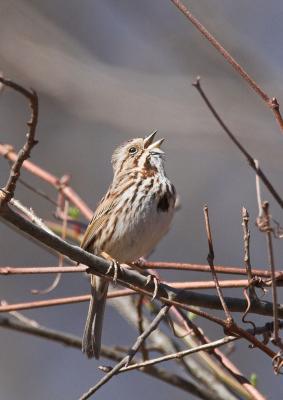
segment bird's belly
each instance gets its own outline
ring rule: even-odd
[[[137,260],[139,257],[146,256],[151,252],[159,241],[168,231],[173,216],[174,206],[172,203],[167,211],[158,210],[156,199],[150,199],[142,207],[129,209],[128,212],[121,216],[117,222],[116,229],[111,241],[105,249],[106,252],[119,262],[131,262]]]

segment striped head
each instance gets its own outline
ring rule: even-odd
[[[134,170],[143,172],[143,174],[149,176],[158,173],[164,174],[163,158],[164,152],[159,148],[165,139],[163,139],[153,142],[157,131],[155,131],[145,138],[136,138],[129,141],[118,147],[114,152],[112,158],[112,163],[115,177],[121,174],[129,173]]]

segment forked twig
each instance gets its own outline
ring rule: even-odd
[[[1,189],[0,194],[0,206],[2,206],[10,201],[14,195],[16,185],[20,175],[20,170],[25,160],[29,158],[32,148],[39,142],[35,139],[35,135],[38,118],[38,97],[36,92],[32,90],[28,90],[16,83],[10,80],[5,79],[0,76],[0,82],[6,86],[11,88],[21,94],[28,99],[31,111],[31,118],[27,123],[28,127],[28,131],[26,135],[26,141],[25,143],[18,153],[14,163],[11,169],[10,174],[5,187]]]
[[[198,352],[203,351],[211,350],[219,347],[236,340],[240,339],[239,337],[229,336],[224,337],[224,338],[208,343],[197,346],[193,348],[181,351],[171,354],[152,359],[147,360],[142,362],[130,365],[126,367],[121,368],[120,372],[124,372],[151,366],[159,363],[175,359],[179,359]]]
[[[126,357],[125,357],[109,372],[93,387],[89,389],[89,391],[81,396],[79,400],[86,400],[92,396],[97,390],[105,384],[115,375],[120,371],[122,367],[127,366],[131,361],[139,349],[141,345],[146,339],[157,327],[161,321],[166,315],[170,309],[170,305],[164,305],[162,307],[157,315],[145,331],[139,336],[134,344],[129,351]]]
[[[0,316],[0,326],[8,329],[25,333],[55,342],[74,348],[81,350],[81,338],[72,335],[49,329],[49,328],[40,325],[34,326],[36,325],[27,324],[23,322],[7,316],[3,317]],[[151,367],[153,368],[141,370],[142,372],[184,391],[197,395],[203,398],[201,390],[197,386],[196,384],[189,381],[174,373],[159,368]],[[101,351],[101,355],[106,358],[116,361],[120,361],[122,357],[120,353],[114,349],[102,345]]]
[[[263,172],[256,164],[254,159],[242,145],[226,125],[220,117],[211,103],[208,99],[201,86],[199,76],[193,84],[193,85],[198,91],[208,107],[214,116],[228,136],[236,146],[247,159],[248,163],[255,172],[260,178],[266,187],[280,206],[283,209],[283,200],[274,188],[270,181]]]

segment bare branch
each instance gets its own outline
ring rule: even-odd
[[[205,351],[214,349],[236,340],[240,339],[233,336],[227,336],[223,338],[209,343],[208,343],[189,349],[178,352],[153,359],[130,365],[126,367],[121,368],[120,372],[124,372],[142,368],[154,365],[163,362],[176,359],[182,358],[200,351]]]
[[[154,269],[161,270],[196,271],[200,272],[211,273],[210,265],[197,264],[187,263],[169,262],[155,261],[145,261],[141,267]],[[246,275],[246,269],[244,268],[227,266],[219,265],[215,265],[214,268],[217,273],[225,274]],[[258,277],[271,277],[270,270],[258,269],[253,268],[252,273],[253,277],[257,276]],[[277,272],[276,277],[283,276],[283,270]]]
[[[281,130],[283,131],[283,120],[280,113],[279,108],[279,104],[276,98],[270,98],[250,76],[244,69],[231,55],[216,39],[197,19],[180,0],[170,0],[185,16],[195,27],[210,43],[225,59],[235,70],[262,99],[268,107],[272,110]]]
[[[206,205],[203,210],[204,211],[205,221],[205,225],[208,242],[209,252],[207,258],[208,263],[211,269],[212,276],[215,283],[216,289],[220,300],[224,311],[225,313],[227,322],[233,320],[232,316],[228,308],[226,303],[221,289],[219,285],[218,279],[214,268],[214,253],[212,237],[210,224],[208,211],[208,207]]]
[[[0,317],[0,326],[16,331],[22,332],[49,340],[71,347],[81,350],[81,339],[75,336],[50,329],[39,325],[35,326],[30,324],[27,324],[10,317]],[[186,380],[178,375],[162,369],[156,368],[149,368],[140,371],[158,379],[179,389],[193,394],[201,398],[201,399],[210,400],[210,398],[205,396],[204,392],[195,384]],[[101,356],[115,361],[119,361],[123,358],[119,352],[106,346],[102,346],[101,351]]]
[[[75,205],[86,218],[88,220],[90,220],[93,214],[93,212],[75,191],[67,184],[62,184],[59,178],[45,170],[29,160],[24,160],[23,167],[34,175],[53,186],[56,190],[60,190],[71,203]],[[4,156],[9,160],[15,162],[17,155],[13,149],[12,145],[6,145],[0,144],[0,155]]]
[[[59,298],[44,300],[14,304],[10,304],[6,303],[0,305],[0,313],[9,312],[20,310],[25,310],[39,308],[70,304],[78,303],[82,302],[86,302],[90,300],[90,296],[88,293],[87,295],[83,295]],[[112,299],[110,298],[115,298],[125,296],[133,295],[138,294],[130,289],[124,289],[122,290],[112,291],[108,293],[107,298]]]
[[[18,92],[28,99],[31,111],[31,119],[27,123],[28,127],[28,131],[26,135],[26,141],[24,145],[18,153],[11,169],[9,178],[4,188],[1,189],[0,194],[0,207],[11,200],[14,195],[15,190],[17,181],[20,175],[20,170],[24,162],[30,155],[31,149],[38,143],[35,139],[35,135],[38,118],[38,98],[36,92],[32,90],[28,90],[13,81],[7,80],[0,76],[0,82],[6,86],[11,88]]]
[[[43,244],[63,254],[69,258],[75,261],[89,266],[89,272],[102,276],[106,279],[112,280],[112,275],[107,273],[110,264],[105,260],[89,253],[76,246],[74,246],[64,241],[54,234],[50,234],[19,215],[6,206],[0,210],[0,215],[3,219]],[[167,285],[160,283],[157,298],[164,303],[176,305],[200,315],[200,311],[192,309],[192,306],[206,307],[212,309],[221,309],[222,306],[217,296],[196,293],[191,291],[178,290]],[[146,295],[152,297],[155,285],[150,282],[146,287],[147,278],[135,271],[125,268],[118,275],[118,282],[122,285]],[[251,306],[251,312],[263,315],[272,315],[273,310],[272,303],[265,301],[260,301]],[[245,300],[229,297],[225,297],[226,304],[232,312],[243,312],[246,307]],[[278,316],[283,317],[283,306],[278,305]],[[170,299],[177,295],[178,301]]]
[[[137,311],[137,320],[139,335],[142,335],[144,331],[144,327],[143,310],[143,305],[145,298],[142,294],[141,296],[139,296],[136,307]],[[141,349],[142,356],[144,361],[148,359],[149,358],[148,351],[146,347],[145,342],[142,342],[140,347]]]
[[[245,323],[251,323],[254,327],[254,323],[245,319],[250,309],[251,304],[253,301],[257,301],[257,298],[254,286],[254,280],[252,274],[250,259],[250,233],[248,224],[249,222],[249,215],[246,209],[243,206],[242,211],[242,225],[243,229],[244,249],[244,261],[247,273],[248,279],[248,285],[244,290],[244,294],[247,299],[248,304],[246,309],[242,317],[242,321]],[[248,293],[246,292],[248,288]]]
[[[212,353],[216,358],[224,369],[229,372],[236,382],[234,383],[229,380],[227,383],[226,373],[223,378],[223,371],[216,370],[213,368],[215,375],[221,379],[225,383],[230,387],[231,387],[238,393],[243,397],[247,391],[256,400],[265,400],[265,398],[250,382],[236,366],[219,348],[215,348]],[[205,344],[210,342],[210,339],[206,336],[203,333],[193,322],[189,320],[183,310],[178,309],[178,311],[187,325],[187,329],[193,329],[196,336],[199,339],[200,343]],[[210,359],[206,353],[202,354],[198,355],[205,359],[206,362],[210,367],[211,363]],[[263,327],[265,332],[271,332],[273,328],[267,325]],[[262,332],[261,328],[256,328],[253,332],[253,334],[261,334]],[[283,328],[283,322],[282,325]]]
[[[91,397],[94,393],[111,379],[115,375],[119,372],[122,367],[127,366],[131,361],[139,349],[141,345],[151,333],[151,332],[155,330],[161,321],[168,312],[170,308],[170,305],[164,305],[160,310],[158,314],[144,332],[139,336],[127,355],[109,372],[93,387],[89,389],[89,391],[81,396],[80,400],[86,400]]]
[[[201,86],[199,76],[196,81],[193,85],[198,91],[208,107],[214,116],[228,136],[236,146],[246,158],[250,166],[260,178],[266,187],[277,202],[283,209],[283,201],[282,199],[273,186],[270,181],[259,167],[255,163],[254,159],[236,138],[220,117],[211,103],[208,99]]]
[[[268,252],[268,256],[271,273],[272,285],[273,312],[274,324],[274,343],[283,349],[283,345],[281,340],[279,336],[279,326],[277,306],[277,288],[275,272],[275,265],[273,248],[272,239],[272,233],[270,225],[269,206],[269,202],[264,202],[262,206],[263,213],[263,217],[265,220],[265,224],[264,231],[266,234]]]

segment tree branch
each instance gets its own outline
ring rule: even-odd
[[[0,217],[7,222],[11,224],[41,243],[77,262],[88,265],[90,273],[105,277],[107,279],[112,280],[112,275],[107,273],[110,265],[108,261],[87,252],[77,246],[71,245],[55,235],[50,234],[26,219],[16,213],[6,205],[0,209]],[[191,306],[203,307],[213,309],[222,309],[221,304],[217,296],[196,293],[191,291],[178,290],[165,284],[160,283],[157,295],[157,299],[166,304],[174,304],[190,311],[192,310]],[[129,288],[151,297],[154,291],[154,284],[150,282],[147,286],[147,278],[134,270],[124,268],[118,275],[118,283]],[[272,315],[273,309],[272,303],[265,301],[260,301],[252,306],[250,311],[257,314],[266,315]],[[232,312],[244,312],[246,305],[245,300],[231,297],[225,297],[226,304]],[[278,316],[283,319],[283,306],[278,304]],[[171,300],[171,296],[178,297],[178,302]],[[197,313],[197,309],[193,312]]]
[[[199,76],[193,84],[193,85],[198,91],[209,109],[221,126],[228,136],[236,146],[246,158],[251,168],[252,168],[262,181],[271,194],[280,206],[283,209],[283,200],[277,192],[269,180],[255,161],[254,159],[236,138],[220,117],[211,103],[208,99],[200,84],[200,80]]]
[[[157,327],[161,321],[168,312],[170,308],[170,305],[164,305],[151,323],[137,339],[133,346],[131,348],[127,355],[109,372],[93,387],[89,389],[86,393],[81,396],[80,400],[86,400],[90,398],[94,393],[111,379],[115,375],[119,372],[121,368],[128,365],[139,349],[141,345],[146,339]]]
[[[20,175],[20,170],[24,162],[30,155],[31,149],[38,143],[35,139],[35,135],[38,118],[38,100],[37,93],[32,90],[30,91],[21,86],[13,81],[7,80],[0,76],[0,82],[6,86],[11,88],[18,92],[28,99],[31,111],[31,116],[30,121],[27,122],[28,127],[28,131],[26,135],[26,141],[24,145],[18,153],[16,157],[13,165],[11,169],[10,174],[5,187],[1,189],[0,194],[0,207],[11,200],[14,195],[15,188]]]
[[[14,318],[8,317],[7,316],[3,317],[0,316],[0,326],[4,327],[4,328],[29,334],[62,344],[66,346],[75,348],[81,351],[81,339],[75,336],[50,329],[39,325],[35,326],[30,324],[27,324]],[[194,383],[190,382],[176,374],[170,372],[166,370],[158,368],[149,368],[140,371],[158,379],[179,389],[195,395],[202,399],[209,400],[211,399],[205,396],[202,390]],[[108,347],[102,345],[101,352],[101,356],[114,361],[120,361],[122,358],[121,353]]]
[[[170,0],[185,16],[195,27],[210,43],[225,59],[235,70],[262,99],[268,107],[272,110],[281,130],[283,131],[283,120],[279,110],[279,104],[276,98],[270,98],[250,76],[244,69],[231,55],[216,39],[197,19],[189,10],[180,0]]]
[[[22,165],[25,169],[49,184],[55,188],[56,190],[60,190],[65,196],[65,197],[71,201],[73,205],[77,207],[87,220],[90,220],[93,214],[93,212],[76,192],[66,183],[62,184],[61,179],[50,173],[29,160],[25,160]],[[17,159],[17,155],[13,149],[11,145],[0,144],[0,155],[4,156],[9,160],[13,162]]]

